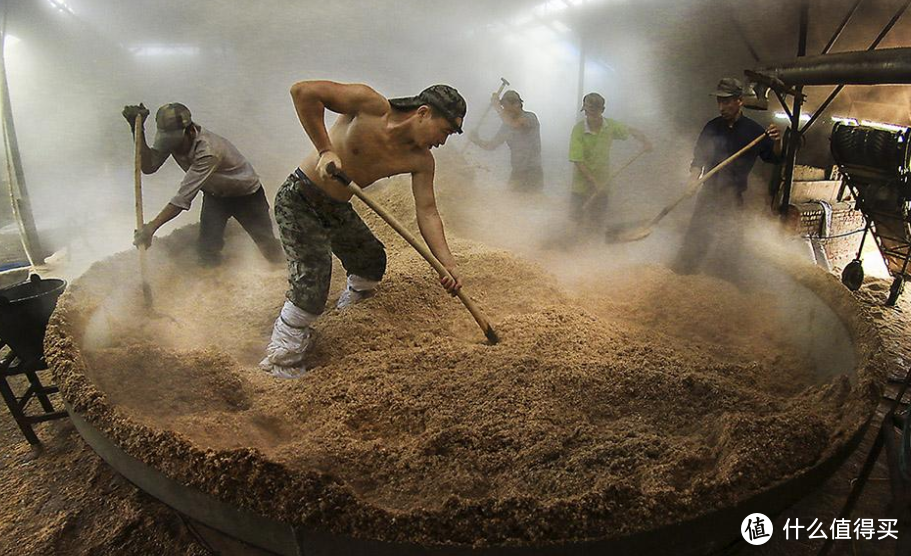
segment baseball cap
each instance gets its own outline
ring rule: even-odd
[[[604,108],[606,103],[604,97],[598,93],[592,92],[587,94],[583,98],[583,108],[579,111],[584,111],[586,105],[598,108]]]
[[[514,90],[507,90],[502,96],[500,100],[501,103],[522,103],[523,101],[519,94]]]
[[[744,92],[743,86],[740,80],[730,77],[725,77],[719,81],[715,92],[711,93],[711,96],[723,98],[735,97],[739,97],[743,96]]]
[[[467,110],[466,102],[456,89],[447,85],[438,84],[424,89],[418,96],[389,99],[390,104],[395,108],[405,110],[417,108],[423,105],[429,105],[445,117],[458,133],[462,133],[462,123]]]
[[[152,148],[158,151],[169,153],[173,151],[180,143],[187,127],[192,124],[191,114],[188,108],[184,105],[180,103],[170,103],[162,106],[158,109],[156,116],[157,131]]]

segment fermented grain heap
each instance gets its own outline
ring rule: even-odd
[[[661,267],[645,267],[613,277],[593,276],[583,296],[565,290],[538,266],[458,237],[452,243],[471,293],[491,317],[504,341],[489,347],[461,303],[445,295],[425,263],[375,218],[366,218],[388,247],[390,265],[377,296],[345,311],[328,310],[318,324],[310,372],[299,381],[279,381],[256,369],[285,289],[285,270],[270,268],[255,254],[236,253],[222,270],[194,266],[190,228],[179,230],[152,248],[156,315],[143,312],[134,253],[123,253],[96,265],[63,296],[48,335],[48,355],[66,398],[98,428],[132,454],[182,482],[266,516],[359,537],[431,543],[520,544],[607,537],[653,528],[734,502],[813,464],[836,448],[867,414],[872,378],[862,372],[852,384],[844,377],[821,381],[808,354],[788,340],[774,294],[741,291],[720,280],[697,276],[677,279]],[[393,183],[372,193],[406,223],[414,225],[407,185]],[[863,369],[876,340],[860,318],[845,323],[855,339],[858,364]],[[829,277],[815,277],[846,308],[851,301]],[[333,291],[342,289],[343,272],[336,268]]]

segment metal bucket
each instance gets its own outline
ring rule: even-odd
[[[66,281],[59,279],[42,279],[36,274],[32,274],[29,281],[0,289],[0,339],[8,345],[24,363],[43,357],[43,342],[48,321],[56,306],[58,298],[66,288]]]

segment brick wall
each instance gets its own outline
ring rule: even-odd
[[[853,202],[832,203],[832,215],[831,224],[827,238],[820,238],[825,248],[830,264],[834,266],[843,266],[855,257],[862,236],[861,232],[848,235],[842,235],[858,230],[863,230],[864,222],[861,212],[854,209]],[[795,203],[789,207],[788,215],[790,224],[794,232],[802,236],[820,237],[821,224],[825,214],[819,203]]]

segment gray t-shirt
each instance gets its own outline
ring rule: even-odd
[[[236,197],[250,195],[262,187],[260,179],[251,165],[235,146],[224,138],[197,125],[198,131],[188,155],[171,154],[186,174],[176,195],[170,200],[171,204],[188,211],[193,200],[200,190],[216,197]]]
[[[491,141],[492,146],[496,146],[505,142],[509,146],[512,169],[518,171],[541,168],[541,150],[540,127],[538,119],[534,113],[525,111],[522,115],[525,125],[519,128],[511,127],[504,122],[496,135]]]

